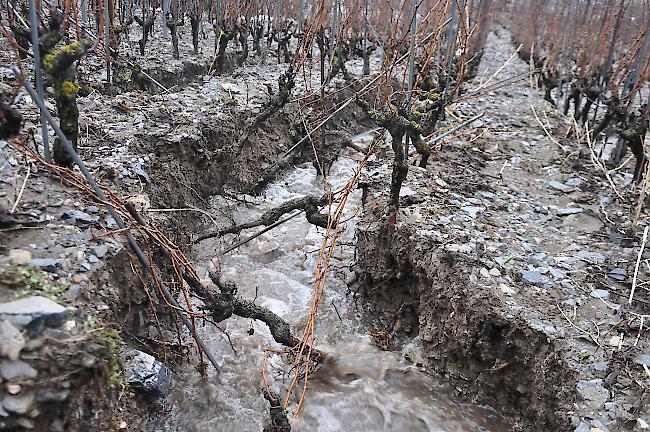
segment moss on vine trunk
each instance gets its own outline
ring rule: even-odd
[[[75,42],[54,50],[47,54],[43,60],[43,66],[47,74],[50,83],[54,89],[56,105],[61,129],[76,151],[78,141],[79,127],[78,123],[79,113],[76,102],[76,97],[80,87],[76,80],[76,61],[82,58],[90,45],[89,41]],[[61,141],[58,137],[54,143],[53,153],[55,162],[61,166],[71,167],[73,163],[72,159],[65,149]]]

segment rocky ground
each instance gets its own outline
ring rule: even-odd
[[[464,136],[443,143],[425,170],[412,165],[402,191],[402,205],[395,225],[384,222],[390,166],[380,161],[363,179],[365,220],[358,231],[361,289],[384,314],[383,329],[394,330],[396,346],[404,334],[417,337],[415,342],[406,351],[433,370],[456,380],[469,396],[515,416],[521,429],[591,431],[646,430],[650,421],[648,390],[650,383],[648,325],[650,296],[645,284],[650,276],[647,248],[636,276],[635,267],[649,213],[644,209],[637,224],[633,220],[640,189],[632,184],[631,164],[610,174],[616,191],[591,159],[587,145],[565,135],[572,123],[542,99],[542,93],[532,88],[528,79],[454,106],[454,113],[463,118],[486,113]],[[466,86],[469,92],[482,86],[515,53],[506,31],[491,34],[478,77]],[[528,70],[527,65],[515,57],[495,75],[492,83]],[[638,283],[632,303],[628,302],[634,277]]]

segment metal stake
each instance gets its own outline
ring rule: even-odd
[[[37,92],[37,98],[41,104],[44,104],[44,95],[43,82],[38,33],[39,22],[37,16],[35,2],[34,0],[29,0],[29,4],[30,24],[32,48],[34,57],[34,67]],[[41,111],[40,118],[42,133],[42,137],[44,152],[44,156],[47,161],[52,161],[49,143],[48,129],[47,122]]]
[[[111,93],[111,84],[110,61],[110,27],[109,4],[110,0],[104,0],[104,40],[105,46],[106,68],[106,72],[107,88],[110,95]]]
[[[87,0],[81,0],[81,3],[82,23],[84,26],[88,23],[87,6]]]

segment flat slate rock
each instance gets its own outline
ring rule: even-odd
[[[97,256],[99,258],[103,258],[108,252],[108,246],[106,245],[99,245],[94,248],[95,256]]]
[[[476,206],[463,206],[462,209],[465,212],[472,218],[476,218],[478,214],[484,210],[484,207]]]
[[[0,374],[4,379],[9,381],[16,380],[23,380],[36,378],[38,372],[27,363],[21,360],[12,360],[4,359],[0,361]]]
[[[28,261],[28,264],[38,267],[43,270],[52,273],[56,272],[58,268],[61,268],[63,261],[62,259],[42,258],[33,258]]]
[[[565,216],[582,213],[585,209],[578,207],[570,207],[566,208],[558,208],[557,211],[558,216]]]
[[[609,271],[608,275],[609,277],[617,281],[622,282],[627,278],[627,273],[625,269],[621,268],[615,268]]]
[[[582,380],[578,382],[577,387],[578,392],[582,397],[590,406],[594,410],[599,410],[603,408],[606,401],[607,402],[610,396],[609,390],[603,387],[602,380],[598,379],[593,380]]]
[[[8,395],[3,399],[2,404],[5,410],[10,413],[19,414],[26,414],[32,406],[35,399],[35,395],[31,392],[17,395]]]
[[[86,226],[94,223],[98,221],[99,217],[91,215],[85,212],[77,210],[69,210],[64,212],[62,216],[62,220],[69,220],[73,224],[79,226]]]
[[[644,365],[650,367],[650,354],[642,354],[638,356],[634,359],[635,364]]]
[[[15,327],[20,330],[25,328],[30,337],[34,337],[41,333],[44,327],[57,327],[64,323],[67,319],[68,309],[45,297],[39,296],[33,296],[27,298],[0,304],[0,319],[9,321]]]
[[[554,189],[565,193],[569,193],[575,191],[575,187],[567,185],[563,183],[554,180],[549,182],[549,186]]]
[[[598,252],[590,251],[582,250],[584,251],[580,251],[575,255],[578,257],[587,261],[592,262],[597,264],[601,264],[605,262],[606,261],[606,257],[602,254]]]
[[[527,283],[533,285],[542,285],[546,284],[550,282],[549,278],[541,273],[540,271],[532,270],[534,271],[526,270],[521,270],[520,272],[522,280]]]
[[[591,297],[598,298],[607,299],[611,296],[609,290],[600,289],[596,289],[590,292]]]

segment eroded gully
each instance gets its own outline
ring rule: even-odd
[[[329,359],[311,379],[303,411],[300,416],[290,418],[294,431],[508,431],[502,419],[488,409],[457,400],[448,385],[439,381],[405,359],[402,353],[379,350],[368,333],[371,320],[349,293],[346,281],[353,274],[350,268],[354,261],[354,236],[356,215],[360,210],[360,191],[355,191],[349,199],[345,213],[346,220],[333,258],[326,291],[318,313],[317,330],[317,347],[328,354]],[[221,359],[223,371],[219,377],[211,370],[207,379],[202,379],[191,367],[181,373],[169,398],[172,408],[163,430],[194,431],[261,431],[267,423],[269,407],[261,392],[262,381],[260,371],[265,347],[278,347],[264,323],[233,317],[220,324],[229,335],[234,351],[226,335],[208,324],[200,330],[210,347]],[[240,295],[270,309],[291,324],[295,335],[301,333],[311,308],[313,280],[319,251],[324,237],[324,230],[311,225],[301,215],[218,259],[223,278],[237,283]],[[263,196],[246,204],[218,201],[214,207],[231,210],[237,223],[256,219],[265,211],[289,199],[310,194],[323,194],[323,183],[310,163],[298,167],[268,187]],[[360,155],[346,152],[333,166],[328,178],[333,190],[345,184],[359,164]],[[234,242],[234,235],[221,240],[201,243],[194,252],[200,274],[206,274],[219,250]],[[277,389],[286,389],[290,376],[280,373],[290,368],[279,355],[270,358],[269,378]],[[355,137],[356,144],[367,145],[372,136],[367,134]]]

